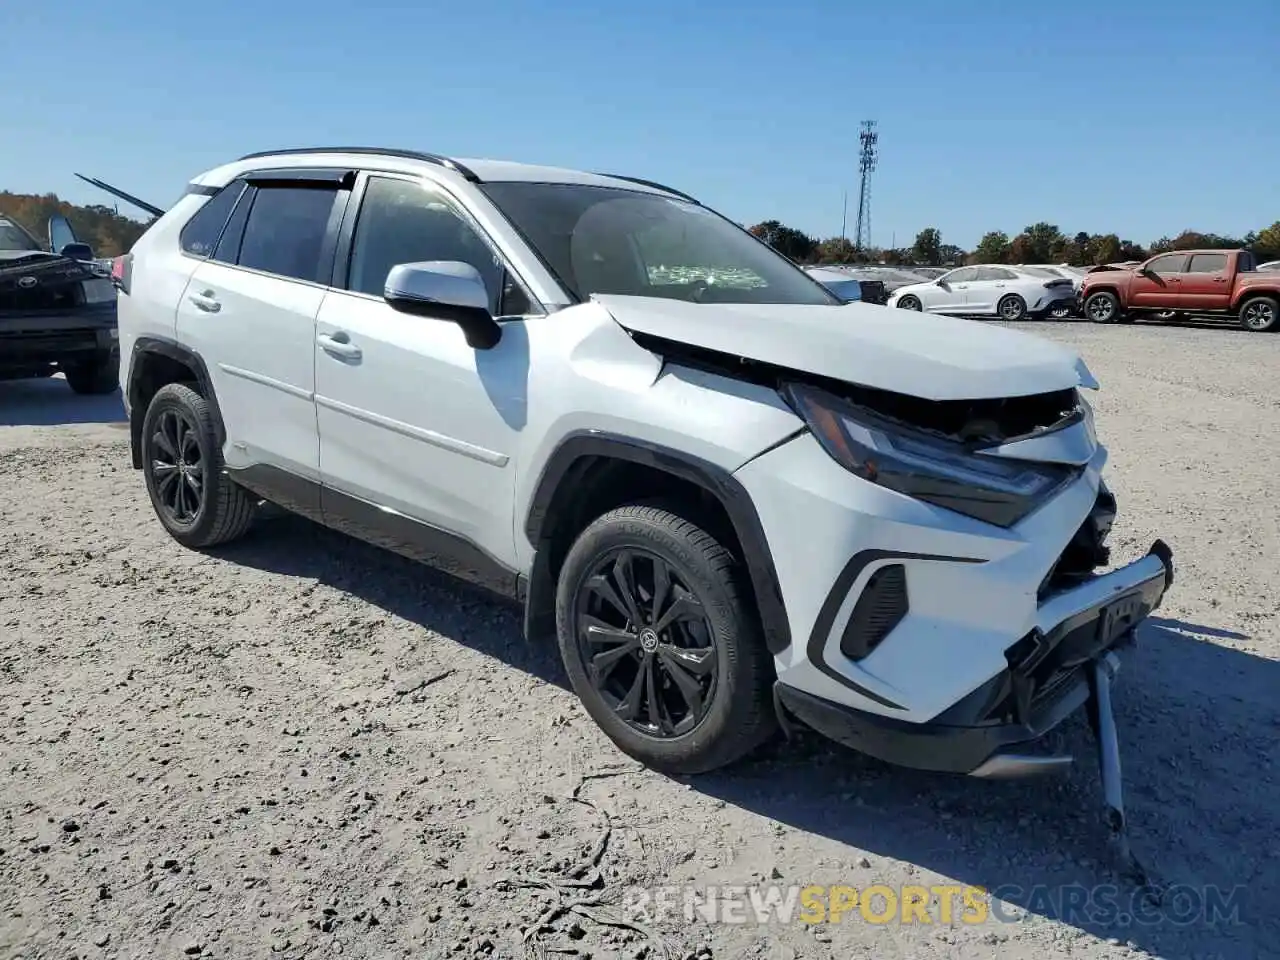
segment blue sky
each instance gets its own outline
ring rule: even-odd
[[[0,37],[0,189],[58,193],[80,203],[112,201],[72,173],[96,175],[164,207],[175,198],[190,175],[247,152],[281,146],[333,143],[388,145],[625,173],[668,182],[745,223],[773,217],[822,237],[840,233],[842,191],[849,190],[850,232],[856,206],[858,121],[879,120],[881,165],[873,176],[872,241],[905,244],[924,226],[938,226],[945,240],[970,247],[988,228],[1015,232],[1043,218],[1067,230],[1114,231],[1141,243],[1188,228],[1236,234],[1280,220],[1280,1],[1242,0],[1220,7],[1188,0],[1127,4],[1090,1],[1047,5],[1006,0],[894,3],[667,2],[466,0],[394,4],[381,0],[234,0],[200,5],[66,0],[58,5],[6,2]]]

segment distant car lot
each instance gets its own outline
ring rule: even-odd
[[[1031,322],[1017,326],[1079,348],[1104,387],[1093,401],[1123,513],[1113,537],[1118,563],[1165,534],[1179,555],[1178,579],[1119,680],[1117,697],[1134,845],[1161,881],[1191,890],[1246,888],[1237,924],[1089,922],[1040,892],[1108,882],[1085,724],[1064,731],[1083,759],[1067,780],[1004,786],[891,769],[815,740],[712,777],[675,780],[625,765],[600,767],[606,741],[563,686],[555,653],[525,643],[515,614],[437,574],[292,518],[273,521],[239,546],[206,556],[182,550],[156,526],[106,397],[77,397],[54,380],[0,384],[0,569],[0,749],[7,761],[0,783],[0,889],[9,891],[0,956],[257,956],[270,947],[279,956],[521,955],[520,929],[542,914],[553,895],[501,879],[536,878],[579,860],[611,820],[601,867],[610,893],[639,886],[778,883],[984,884],[1029,911],[1026,923],[966,926],[868,925],[657,924],[676,956],[752,957],[877,955],[1112,960],[1145,956],[1270,957],[1280,934],[1269,908],[1280,896],[1276,689],[1280,689],[1280,514],[1273,508],[1280,453],[1275,387],[1280,341],[1240,330]],[[644,938],[583,920],[564,941],[595,956],[634,956]]]

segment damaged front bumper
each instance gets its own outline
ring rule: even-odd
[[[1043,599],[1035,628],[1005,651],[1008,668],[928,723],[911,723],[851,708],[778,682],[774,692],[780,708],[809,727],[847,746],[890,763],[914,768],[992,778],[1021,776],[1063,768],[1073,763],[1071,756],[1045,756],[1023,751],[1097,695],[1098,670],[1104,664],[1110,677],[1117,663],[1113,652],[1132,640],[1136,626],[1159,606],[1175,575],[1171,550],[1161,541],[1155,541],[1146,557],[1110,572],[1093,576]]]

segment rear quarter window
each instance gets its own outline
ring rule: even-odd
[[[206,202],[191,218],[180,232],[180,245],[183,252],[196,257],[205,258],[212,255],[244,185],[240,180],[225,187]]]

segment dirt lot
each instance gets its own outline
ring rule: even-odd
[[[599,855],[601,909],[556,919],[535,943],[581,957],[637,956],[648,944],[642,932],[602,925],[632,888],[658,884],[982,884],[1023,908],[1021,922],[872,925],[855,913],[839,924],[738,925],[665,917],[652,925],[676,957],[1082,958],[1280,956],[1280,808],[1280,508],[1280,338],[1222,329],[1027,325],[1079,347],[1104,385],[1096,404],[1121,511],[1113,543],[1126,562],[1162,535],[1180,558],[1179,580],[1124,669],[1116,695],[1135,849],[1158,879],[1183,891],[1164,916],[1127,924],[1099,913],[1084,915],[1046,885],[1108,883],[1091,742],[1082,719],[1061,734],[1085,760],[1065,780],[997,784],[890,769],[807,737],[729,772],[681,783],[624,764],[567,691],[554,653],[525,645],[514,612],[434,573],[288,517],[264,521],[250,540],[208,556],[185,551],[163,535],[128,459],[117,403],[74,398],[61,382],[0,384],[0,863],[0,958],[522,956],[521,933],[557,896],[521,882],[562,878]],[[1226,902],[1237,886],[1238,919],[1198,922],[1195,895],[1214,885]]]

